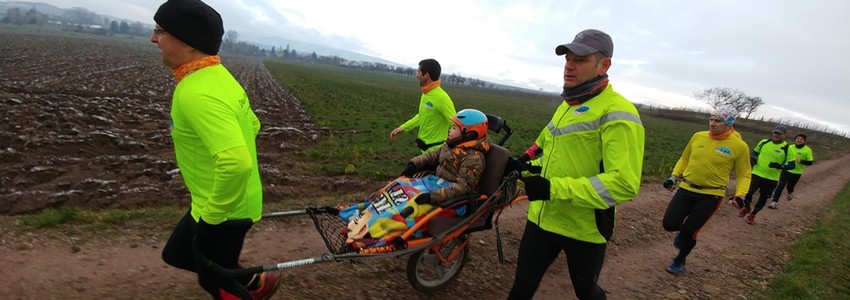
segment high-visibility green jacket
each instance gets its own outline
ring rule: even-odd
[[[434,145],[422,152],[427,152],[439,149],[442,144],[446,139],[449,130],[452,126],[451,118],[457,113],[451,98],[441,87],[437,87],[421,95],[417,114],[400,126],[406,133],[414,128],[418,127],[418,139],[422,140],[425,144]]]
[[[753,150],[752,156],[753,154],[758,159],[752,170],[752,174],[768,180],[778,181],[782,170],[782,169],[772,168],[768,165],[773,162],[785,165],[786,159],[788,154],[787,151],[788,143],[783,140],[777,144],[770,139],[762,139]]]
[[[634,105],[613,90],[610,83],[602,93],[579,105],[571,106],[565,101],[557,109],[548,126],[543,129],[535,143],[543,149],[541,175],[550,181],[550,199],[546,201],[533,201],[529,203],[528,219],[545,230],[578,240],[599,244],[607,242],[613,232],[616,205],[637,197],[640,187],[645,138],[644,131],[639,115]]]
[[[201,218],[207,223],[218,224],[227,220],[245,219],[260,220],[262,212],[262,189],[259,173],[255,140],[260,127],[260,122],[252,110],[244,89],[222,65],[218,64],[200,69],[182,79],[177,85],[173,94],[171,110],[171,131],[177,163],[185,183],[191,195],[191,213],[196,222]]]
[[[787,171],[794,174],[802,175],[806,167],[812,165],[814,161],[812,149],[808,146],[804,144],[800,146],[795,145],[789,145],[787,151],[788,149],[787,163],[795,162],[795,168]],[[797,158],[801,159],[797,162]]]

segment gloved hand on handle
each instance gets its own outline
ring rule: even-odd
[[[532,176],[530,177],[526,177],[520,178],[525,185],[526,194],[529,201],[546,200],[550,200],[550,182],[546,178],[539,176]]]
[[[530,171],[533,173],[538,173],[541,171],[539,166],[534,166],[529,163],[529,161],[534,159],[544,151],[535,144],[525,150],[519,158],[509,158],[507,169],[510,170],[515,170],[520,172],[525,171]]]

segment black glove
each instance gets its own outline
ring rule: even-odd
[[[672,188],[674,183],[673,180],[672,180],[668,178],[662,184],[664,188],[669,190],[670,189]]]
[[[542,166],[537,166],[529,164],[528,165],[528,171],[533,174],[538,174],[542,172]]]
[[[516,171],[521,172],[529,169],[531,167],[530,166],[527,162],[527,155],[523,154],[523,156],[526,156],[526,160],[524,161],[523,161],[521,156],[519,159],[512,157],[509,158],[507,163],[506,170],[509,171]]]
[[[678,182],[678,178],[674,177],[676,176],[671,175],[668,179],[664,180],[662,184],[664,188],[671,191],[674,189],[675,189],[676,185]]]
[[[401,176],[410,177],[419,170],[417,168],[412,162],[408,162],[406,166],[403,171],[402,170]]]
[[[783,169],[783,165],[779,163],[775,162],[770,162],[768,166],[771,168],[779,169]]]
[[[527,197],[529,201],[545,200],[550,200],[550,183],[547,179],[540,176],[532,176],[530,177],[524,177],[519,179],[524,182]]]
[[[424,193],[419,195],[415,198],[415,202],[420,205],[425,204],[431,204],[431,198],[430,193]]]

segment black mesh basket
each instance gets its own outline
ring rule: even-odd
[[[352,252],[345,247],[346,237],[343,233],[343,229],[348,225],[340,218],[338,214],[340,210],[334,207],[321,207],[319,208],[308,208],[307,211],[321,237],[329,251],[334,254],[342,254]]]

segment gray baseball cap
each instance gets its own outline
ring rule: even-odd
[[[585,56],[599,52],[610,58],[613,54],[613,43],[611,37],[607,34],[601,31],[593,29],[588,29],[578,33],[572,42],[567,44],[558,45],[555,50],[556,55],[564,55],[568,52],[572,52],[580,56]]]
[[[774,128],[773,132],[778,133],[784,134],[783,135],[787,133],[786,127],[782,125],[778,125]]]

